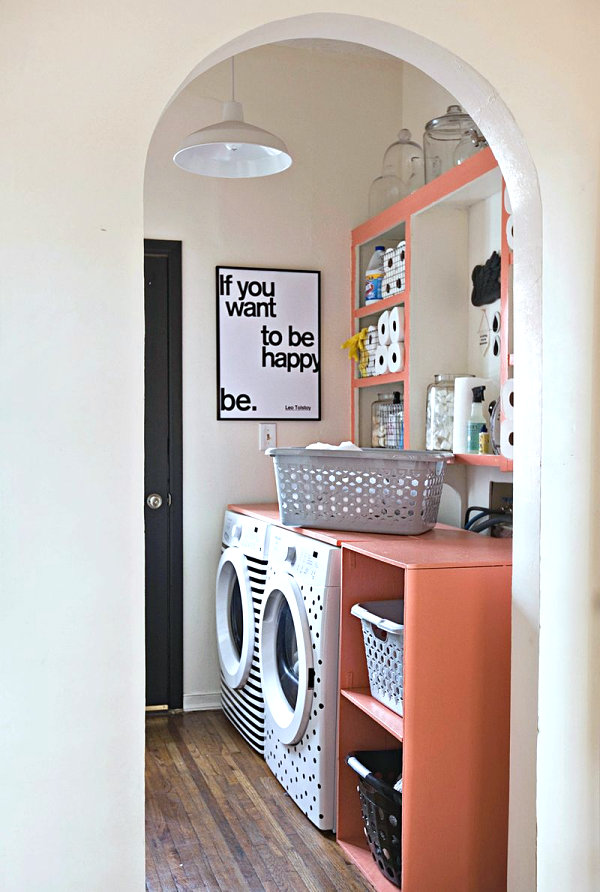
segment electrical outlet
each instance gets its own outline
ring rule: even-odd
[[[259,423],[259,451],[264,452],[266,449],[276,447],[277,443],[277,425],[274,423]]]
[[[492,512],[504,512],[509,505],[512,509],[513,487],[513,483],[491,482],[489,494],[489,507]]]

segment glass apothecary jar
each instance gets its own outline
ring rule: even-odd
[[[434,382],[428,386],[426,401],[426,426],[425,445],[427,450],[447,450],[452,451],[453,444],[454,398],[455,378],[465,376],[457,374],[434,374]]]
[[[399,390],[392,393],[378,393],[376,401],[372,403],[371,420],[371,447],[378,447],[396,449],[404,449],[404,412],[403,395]]]
[[[426,123],[423,140],[425,160],[425,182],[428,183],[457,164],[461,163],[481,149],[487,146],[487,142],[470,116],[458,105],[450,105],[445,114]]]
[[[383,210],[402,199],[424,184],[424,159],[422,147],[412,140],[410,131],[406,129],[401,129],[398,134],[397,140],[388,147],[383,157],[382,175],[374,180],[370,187],[369,198],[369,216],[374,216]]]

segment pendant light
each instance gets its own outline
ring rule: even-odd
[[[232,100],[223,104],[223,121],[203,128],[189,135],[184,141],[173,157],[174,163],[185,171],[201,175],[224,178],[241,178],[266,176],[286,170],[293,162],[284,142],[274,134],[244,122],[242,104],[235,100],[235,81],[234,60],[232,56],[231,61]]]

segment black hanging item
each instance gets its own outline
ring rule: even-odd
[[[488,260],[482,265],[476,265],[473,270],[471,275],[473,286],[471,297],[472,304],[477,307],[483,306],[493,303],[500,298],[500,256],[495,250]]]

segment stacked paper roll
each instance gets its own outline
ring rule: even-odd
[[[480,377],[459,377],[455,378],[454,401],[453,437],[453,453],[464,454],[467,448],[467,426],[470,415],[473,398],[472,388],[480,386],[486,386],[482,407],[483,414],[489,429],[489,418],[487,407],[491,401],[498,398],[499,392],[498,384],[491,379]]]
[[[388,373],[388,346],[384,346],[380,345],[377,349],[375,359],[376,370],[375,375],[382,375]]]
[[[389,312],[388,324],[390,335],[390,339],[391,343],[396,343],[404,340],[404,307],[394,307]]]
[[[387,348],[387,361],[388,371],[391,373],[396,373],[402,371],[404,367],[404,344],[399,342],[392,342]]]
[[[511,251],[514,250],[514,240],[513,219],[512,215],[507,218],[506,227],[506,232],[507,244]]]
[[[513,446],[514,434],[512,428],[512,421],[509,425],[506,421],[501,421],[500,434],[500,451],[502,455],[509,460],[513,460]]]
[[[391,343],[389,321],[389,311],[386,310],[379,315],[378,320],[378,337],[380,346],[386,347]]]
[[[513,379],[508,379],[505,383],[502,389],[501,404],[500,447],[501,454],[508,459],[513,459],[514,432],[513,425],[514,397],[514,386]]]
[[[504,419],[509,420],[512,424],[514,405],[514,386],[513,379],[509,379],[503,384],[501,399],[501,405],[502,415]]]
[[[367,334],[365,342],[365,348],[370,352],[375,351],[379,343],[378,331],[377,326],[373,325],[369,325],[367,330]]]

